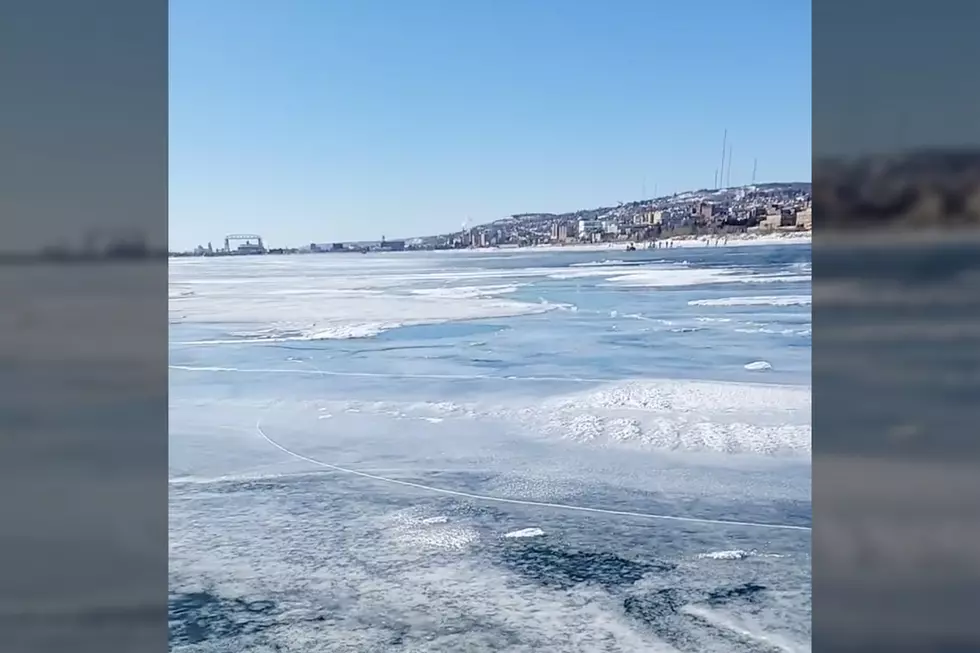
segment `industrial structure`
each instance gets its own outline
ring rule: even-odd
[[[242,254],[265,254],[266,252],[262,237],[256,234],[230,234],[225,237],[224,242],[224,250],[227,253]],[[237,243],[237,247],[231,247]]]

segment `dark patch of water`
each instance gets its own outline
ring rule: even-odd
[[[169,640],[172,645],[197,644],[208,641],[257,634],[279,625],[281,614],[276,604],[272,601],[222,597],[207,591],[171,594],[168,603],[169,625]]]
[[[656,561],[652,562],[642,562],[625,558],[610,552],[565,550],[545,544],[526,544],[517,542],[510,546],[503,547],[499,554],[504,566],[545,586],[566,589],[582,583],[596,584],[608,588],[635,583],[647,574],[669,571],[676,567],[672,563]]]

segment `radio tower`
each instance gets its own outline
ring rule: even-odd
[[[716,179],[716,189],[719,189],[719,183],[723,183],[723,180],[725,168],[725,162],[727,151],[727,127],[724,131],[722,147],[721,162],[721,166],[718,171],[719,173]]]
[[[725,184],[727,189],[731,187],[731,171],[732,155],[732,151],[733,147],[729,144],[728,155],[728,159]]]

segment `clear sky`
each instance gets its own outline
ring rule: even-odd
[[[724,129],[733,148],[731,183],[749,183],[755,158],[759,181],[809,181],[811,158],[811,5],[809,0],[612,0],[608,2],[551,0],[173,0],[170,11],[170,247],[184,250],[238,232],[260,233],[271,246],[424,235],[457,230],[467,219],[474,225],[522,212],[575,210],[637,199],[710,186],[720,162]]]

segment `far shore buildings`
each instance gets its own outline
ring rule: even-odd
[[[556,244],[622,242],[639,243],[669,238],[776,231],[812,231],[812,198],[810,185],[802,183],[752,185],[731,189],[693,191],[610,206],[563,213],[531,213],[515,214],[484,225],[466,226],[459,231],[430,237],[421,237],[406,241],[382,238],[380,242],[310,244],[307,248],[269,250],[269,253],[355,252],[510,247]],[[265,253],[261,239],[258,235],[239,234],[227,237],[242,244],[232,252],[228,242],[225,248],[199,247],[182,255],[199,256],[253,253]]]
[[[812,230],[812,201],[808,199],[804,202],[796,205],[785,206],[778,203],[768,205],[759,226],[764,230]]]
[[[812,205],[808,205],[796,214],[796,226],[808,231],[812,230]]]
[[[644,226],[658,226],[663,223],[664,215],[664,211],[662,210],[647,209],[636,216],[634,220],[634,224]]]
[[[576,223],[572,222],[556,221],[551,225],[551,240],[554,242],[565,242],[573,238],[576,238],[579,234]]]

